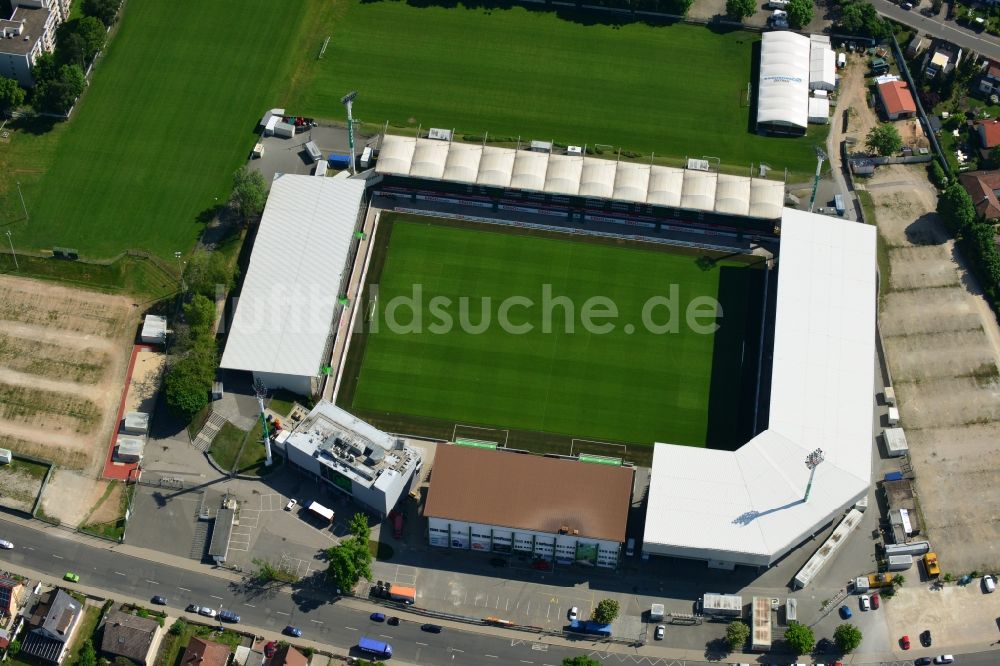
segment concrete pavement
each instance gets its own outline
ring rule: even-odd
[[[979,33],[963,27],[952,21],[945,21],[936,17],[928,17],[916,10],[907,10],[888,0],[871,0],[877,12],[902,24],[930,35],[951,42],[966,51],[970,50],[995,60],[1000,60],[1000,40],[986,33]],[[905,48],[905,43],[900,46]]]

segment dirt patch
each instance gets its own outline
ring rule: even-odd
[[[136,411],[151,414],[155,405],[155,401],[166,359],[165,354],[155,351],[144,350],[137,353],[129,388],[126,399],[126,411]]]
[[[124,484],[120,482],[108,481],[103,493],[91,510],[89,516],[85,519],[88,524],[99,524],[112,522],[117,520],[122,517],[121,505],[122,497],[124,490]]]
[[[44,466],[33,464],[24,464],[17,461],[0,469],[0,506],[30,513],[43,482],[45,470]]]
[[[107,489],[108,481],[98,480],[84,474],[58,469],[53,473],[43,495],[41,508],[45,515],[59,519],[63,525],[79,526]]]
[[[102,462],[115,420],[128,356],[138,320],[138,313],[128,299],[10,276],[0,276],[0,440],[9,443],[12,450],[50,460],[59,464],[96,473]]]

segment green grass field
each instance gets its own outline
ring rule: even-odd
[[[759,272],[738,261],[722,261],[707,269],[698,263],[699,255],[625,245],[438,224],[415,218],[383,216],[391,234],[378,281],[378,296],[371,321],[366,344],[354,343],[353,354],[364,354],[356,386],[347,387],[346,404],[367,418],[411,433],[421,428],[421,418],[437,421],[440,436],[451,436],[454,423],[550,433],[559,436],[647,445],[660,441],[700,446],[716,443],[732,433],[710,432],[709,411],[735,422],[741,395],[741,345],[747,327],[747,310]],[[669,295],[671,284],[679,284],[680,325],[677,333],[654,333],[641,323],[644,304],[652,297]],[[684,307],[699,295],[720,299],[723,309],[722,327],[717,334],[699,334],[684,325]],[[390,324],[390,303],[398,297],[412,294],[413,285],[422,285],[421,333],[395,331]],[[581,322],[582,305],[592,296],[606,296],[616,305],[619,314],[610,333],[587,332]],[[534,306],[513,308],[509,318],[512,324],[531,324],[534,330],[523,335],[506,331],[496,322],[501,301],[513,295],[531,298]],[[574,332],[567,332],[565,309],[552,307],[551,332],[545,333],[542,288],[551,284],[551,297],[568,296],[575,310]],[[482,322],[482,300],[489,297],[492,322],[482,333],[471,333],[459,326],[459,298],[470,297],[469,322]],[[456,324],[449,333],[437,334],[432,326],[444,320],[430,302],[441,295],[452,300],[445,310]],[[402,307],[391,321],[412,324],[411,310]],[[653,319],[662,323],[668,316],[665,309],[654,310]],[[397,415],[416,417],[411,424]]]
[[[274,19],[274,5],[263,0],[215,0],[185,6],[182,12],[172,0],[146,0],[127,5],[121,24],[71,120],[52,127],[42,123],[16,125],[12,143],[0,146],[0,167],[21,183],[31,222],[24,223],[18,193],[9,179],[2,187],[0,211],[5,221],[23,220],[12,226],[15,243],[41,249],[57,245],[73,247],[88,257],[109,257],[126,248],[141,248],[171,259],[175,250],[190,250],[204,225],[198,218],[228,197],[233,171],[244,161],[254,141],[254,127],[262,112],[285,99],[296,63],[296,49],[312,2],[294,2],[282,7],[279,20]]]
[[[751,163],[764,162],[805,176],[815,170],[813,144],[825,140],[826,126],[811,131],[811,139],[767,138],[748,133],[747,85],[751,77],[752,46],[760,35],[744,31],[717,32],[701,26],[678,24],[666,26],[585,24],[561,18],[554,13],[515,8],[419,7],[400,1],[336,0],[339,10],[326,23],[331,40],[323,60],[307,62],[297,97],[288,104],[312,115],[341,117],[340,96],[354,88],[360,93],[354,106],[355,116],[373,124],[456,128],[461,132],[559,141],[570,144],[604,144],[665,158],[718,156],[725,167],[745,174]],[[322,39],[310,47],[318,52]]]

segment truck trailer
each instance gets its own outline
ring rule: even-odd
[[[406,604],[411,605],[415,603],[416,588],[414,587],[391,584],[388,587],[388,597],[393,600],[402,602]]]
[[[913,555],[890,555],[888,558],[888,565],[887,567],[889,571],[903,571],[912,567],[913,561]]]
[[[702,613],[707,616],[711,616],[725,618],[738,618],[742,616],[743,612],[743,606],[742,597],[738,595],[711,593],[707,593],[703,595],[702,606]]]
[[[650,622],[658,622],[663,620],[665,611],[664,604],[655,603],[651,605],[649,616]]]

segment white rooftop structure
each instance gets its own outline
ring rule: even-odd
[[[448,142],[386,134],[382,140],[376,173],[541,192],[556,195],[566,195],[613,200],[726,214],[774,219],[780,217],[784,199],[783,183],[778,181],[575,155],[567,155],[458,142]]]
[[[273,182],[259,228],[220,366],[228,369],[252,371],[269,388],[284,388],[303,395],[314,393],[338,303],[338,291],[346,265],[365,188],[363,180],[318,178],[279,173]]]
[[[151,314],[147,314],[144,319],[140,337],[142,342],[148,344],[164,344],[166,340],[167,330],[167,320],[165,317]]]
[[[148,434],[149,414],[144,412],[127,412],[124,416],[122,429],[126,434],[141,435]]]
[[[830,99],[823,97],[811,97],[808,102],[809,113],[808,122],[811,124],[828,124],[830,112]]]
[[[807,129],[807,123],[810,68],[810,38],[788,31],[772,31],[763,33],[761,45],[757,123],[779,129]]]
[[[833,91],[836,86],[836,56],[831,46],[829,36],[819,35],[810,35],[810,66],[809,87],[813,90],[822,90]]]
[[[769,427],[737,451],[731,452],[657,443],[654,450],[643,552],[756,566],[770,565],[864,496],[870,486],[872,445],[872,376],[875,353],[876,280],[874,227],[784,208],[781,228],[770,403]],[[805,464],[807,454],[821,448],[826,460],[817,467],[809,501],[802,502],[810,473]]]

